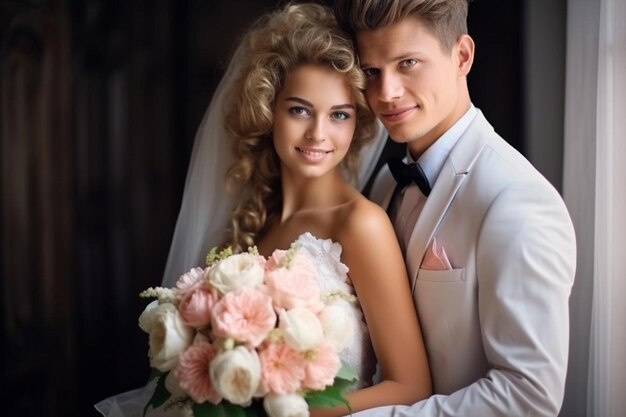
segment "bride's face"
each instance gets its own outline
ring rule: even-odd
[[[292,175],[310,178],[320,177],[337,167],[347,153],[354,134],[356,122],[356,104],[350,87],[344,75],[324,66],[307,64],[297,67],[288,74],[285,85],[276,98],[274,117],[273,135],[275,148],[281,161],[283,172]]]

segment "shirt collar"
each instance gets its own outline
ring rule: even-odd
[[[452,149],[477,114],[476,108],[470,102],[470,107],[462,117],[438,139],[418,158],[418,161],[428,179],[429,183],[433,186],[442,168]],[[415,162],[410,153],[407,147],[407,158],[409,162]]]

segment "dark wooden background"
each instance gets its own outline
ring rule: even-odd
[[[2,416],[95,416],[92,404],[107,396],[142,385],[148,375],[147,338],[137,327],[137,318],[146,303],[137,296],[139,291],[160,282],[179,206],[194,133],[225,66],[235,38],[261,10],[272,6],[276,1],[139,0],[0,0],[0,229],[2,253],[0,260],[0,388]],[[475,0],[470,6],[470,30],[479,47],[470,82],[473,100],[506,139],[523,151],[521,1]]]

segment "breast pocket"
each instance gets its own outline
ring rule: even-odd
[[[471,308],[468,303],[468,284],[466,280],[466,272],[464,268],[448,270],[419,270],[414,295],[415,302],[427,349],[433,378],[433,382],[438,392],[449,392],[455,384],[454,357],[455,347],[459,342],[457,335],[467,324],[464,317]]]
[[[417,276],[418,281],[433,282],[451,282],[464,281],[465,277],[465,268],[457,268],[459,269],[445,270],[428,270],[420,269]]]

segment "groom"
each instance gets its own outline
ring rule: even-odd
[[[371,108],[381,120],[394,141],[407,144],[405,163],[394,161],[380,171],[372,189],[371,198],[388,209],[404,252],[412,290],[426,345],[435,393],[432,397],[411,406],[382,407],[355,414],[359,416],[556,416],[561,408],[568,357],[569,325],[568,301],[575,273],[575,235],[568,212],[559,194],[524,157],[504,141],[471,102],[466,79],[474,58],[474,43],[466,30],[467,0],[336,0],[335,6],[338,22],[354,36],[361,64],[368,79],[367,96]]]

